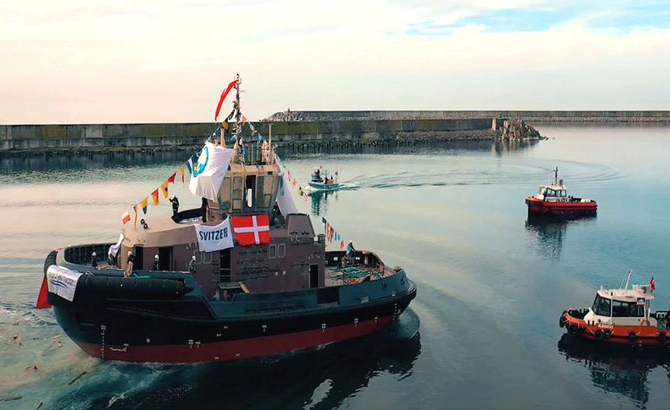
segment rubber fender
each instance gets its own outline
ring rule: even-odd
[[[603,331],[600,330],[596,330],[594,334],[594,339],[597,341],[602,341],[604,337],[604,335]]]

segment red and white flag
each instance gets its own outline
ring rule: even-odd
[[[261,214],[259,215],[249,216],[231,217],[236,240],[237,240],[240,246],[247,246],[259,244],[270,244],[270,231],[269,222],[267,214]]]
[[[127,211],[122,214],[122,224],[124,224],[124,225],[130,221],[131,219],[130,215],[128,211]]]
[[[656,286],[655,288],[655,281],[653,276],[652,275],[650,282],[650,284],[651,290],[655,290]]]

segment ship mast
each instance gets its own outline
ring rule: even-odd
[[[229,116],[228,119],[234,118],[235,122],[233,133],[235,138],[235,142],[233,148],[234,152],[230,163],[239,163],[240,150],[243,156],[243,147],[240,146],[243,141],[241,141],[241,129],[242,123],[241,118],[242,116],[240,108],[240,88],[241,80],[239,74],[236,74],[236,81],[234,86],[235,92],[235,99],[233,103],[233,110]]]
[[[557,175],[558,173],[558,167],[556,167],[554,171],[554,175],[555,177],[554,181],[554,185],[557,185],[558,183]]]

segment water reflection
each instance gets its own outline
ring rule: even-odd
[[[6,175],[32,171],[77,170],[152,165],[186,161],[190,156],[198,151],[200,147],[189,147],[185,146],[165,149],[151,149],[131,151],[87,152],[80,153],[74,152],[67,154],[47,154],[0,157],[0,175]],[[281,146],[277,148],[277,153],[282,159],[300,157],[307,153],[317,153],[384,154],[422,154],[445,150],[452,151],[487,151],[499,157],[510,152],[524,150],[533,146],[540,141],[461,140],[449,141],[417,142],[413,144],[395,145],[368,145],[362,144],[329,149],[318,146],[310,147],[306,150],[303,146]]]
[[[6,175],[31,171],[38,171],[77,170],[143,166],[185,161],[197,150],[189,149],[182,150],[167,150],[161,151],[155,150],[120,152],[96,153],[64,155],[47,155],[0,158],[0,175]]]
[[[532,147],[537,144],[541,140],[497,140],[492,143],[491,150],[494,155],[498,157],[502,157],[507,154],[514,151],[521,151]]]
[[[530,218],[525,223],[526,229],[531,236],[531,242],[541,256],[547,258],[556,260],[560,259],[564,239],[567,229],[568,221],[552,221]]]
[[[337,201],[337,191],[332,192],[324,191],[314,191],[309,193],[309,198],[311,202],[311,213],[315,216],[319,216],[327,213],[328,207],[328,201],[332,202],[333,200]]]
[[[490,152],[496,156],[501,157],[508,153],[525,150],[537,145],[541,140],[504,141],[488,139],[478,140],[467,140],[435,141],[426,142],[420,141],[410,144],[391,145],[387,144],[380,145],[366,144],[327,147],[315,145],[281,146],[277,148],[277,154],[284,159],[300,157],[306,154],[418,154],[434,153],[441,151],[469,151]]]
[[[268,409],[291,408],[330,409],[339,408],[345,399],[366,388],[371,381],[378,378],[378,383],[389,383],[388,390],[396,389],[395,384],[412,375],[414,365],[421,351],[418,316],[409,308],[398,321],[385,330],[370,337],[329,346],[323,349],[303,352],[276,359],[263,359],[232,363],[172,367],[160,366],[153,367],[104,362],[100,364],[102,375],[79,389],[57,400],[53,408],[66,408],[88,398],[87,408],[106,408],[111,409],[142,408],[181,409],[187,408],[210,409],[230,408],[235,409]],[[134,386],[138,383],[145,383],[139,389]],[[383,375],[393,375],[390,379]]]
[[[562,252],[563,243],[569,225],[591,223],[595,221],[596,216],[581,217],[577,220],[551,218],[533,217],[529,217],[525,223],[526,229],[530,236],[531,245],[535,247],[541,256],[554,260],[559,260]]]
[[[577,338],[568,334],[563,334],[558,343],[559,352],[572,362],[582,364],[589,370],[592,381],[595,386],[607,391],[625,395],[635,402],[639,406],[644,408],[649,399],[648,382],[647,377],[650,371],[657,367],[663,367],[667,372],[670,379],[670,353],[666,350],[639,350],[630,346],[610,347],[596,344],[592,342]]]

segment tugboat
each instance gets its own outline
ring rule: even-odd
[[[554,183],[551,185],[540,185],[538,194],[526,198],[525,202],[528,208],[528,214],[529,218],[536,217],[556,217],[569,219],[582,217],[593,216],[597,215],[597,202],[593,200],[589,199],[574,197],[568,195],[562,179],[558,180],[558,166],[554,171]]]
[[[603,286],[597,291],[593,306],[563,311],[559,319],[559,326],[573,336],[605,345],[629,345],[670,347],[668,339],[670,332],[668,320],[668,311],[660,311],[652,312],[650,306],[651,302],[654,298],[655,283],[653,277],[648,285],[634,285],[629,289],[631,271],[628,271],[625,278],[625,286],[618,289],[609,289]]]
[[[330,176],[328,171],[317,168],[312,172],[310,180],[308,183],[309,190],[313,192],[320,191],[332,191],[337,190],[341,188],[341,186],[338,182],[338,174],[337,170],[334,174],[334,178],[331,174]]]
[[[206,142],[193,169],[189,186],[191,193],[202,198],[203,207],[144,219],[140,225],[126,224],[118,242],[70,246],[53,250],[44,261],[44,279],[38,300],[38,308],[53,306],[54,316],[67,335],[89,355],[102,359],[129,362],[180,363],[220,362],[283,354],[369,335],[395,322],[416,296],[416,287],[401,267],[386,265],[376,253],[365,250],[326,250],[325,234],[316,234],[309,215],[298,213],[290,196],[283,188],[288,185],[271,142],[243,147],[239,95],[240,79],[238,75],[229,87],[237,90],[233,111],[221,125],[220,142]],[[123,256],[105,263],[90,259],[93,253],[104,254]],[[233,148],[226,147],[225,142],[234,140]]]

